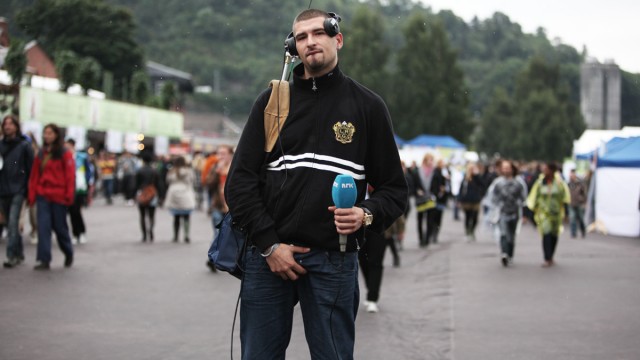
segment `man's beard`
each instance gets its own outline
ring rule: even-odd
[[[314,54],[308,63],[307,66],[309,70],[316,71],[321,70],[325,65],[325,58],[323,57],[316,59]]]
[[[318,62],[313,62],[308,64],[309,70],[313,71],[317,71],[321,70],[324,66],[325,65],[324,61],[316,61]]]

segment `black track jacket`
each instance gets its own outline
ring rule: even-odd
[[[333,182],[337,174],[348,174],[354,177],[358,191],[356,205],[369,209],[375,217],[371,229],[381,233],[404,213],[407,200],[407,186],[401,167],[389,113],[383,101],[379,96],[343,74],[338,67],[322,77],[305,80],[301,78],[304,69],[302,64],[294,68],[294,79],[291,88],[290,111],[278,141],[270,154],[264,151],[264,111],[272,90],[266,89],[255,102],[237,148],[226,183],[225,196],[234,220],[247,230],[250,241],[262,251],[277,242],[330,250],[339,250],[338,237],[332,213],[326,209],[333,205],[332,194]],[[350,123],[356,129],[348,144],[337,141],[334,125],[346,126]],[[347,251],[355,251],[364,234],[362,230],[348,236]],[[371,184],[375,190],[365,201],[367,184]]]

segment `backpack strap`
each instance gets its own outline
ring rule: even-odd
[[[268,103],[264,111],[265,146],[265,152],[272,152],[281,130],[288,116],[290,107],[290,93],[289,82],[278,80],[272,80],[269,85],[272,90]]]

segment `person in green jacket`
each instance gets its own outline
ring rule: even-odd
[[[544,260],[543,267],[549,267],[555,264],[553,259],[558,240],[558,237],[562,230],[562,225],[565,214],[565,205],[570,204],[570,191],[558,172],[558,168],[555,163],[549,162],[543,168],[543,172],[534,184],[527,200],[527,207],[534,212],[534,216],[538,229],[542,236]]]

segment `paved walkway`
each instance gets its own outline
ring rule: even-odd
[[[379,313],[370,315],[361,308],[357,321],[356,359],[639,359],[640,354],[640,240],[590,234],[586,239],[570,239],[566,234],[561,237],[557,254],[557,267],[542,269],[540,238],[530,226],[524,226],[518,238],[514,267],[505,269],[500,265],[496,245],[488,232],[479,231],[479,240],[473,244],[464,242],[461,222],[454,222],[449,210],[445,215],[441,243],[426,249],[418,249],[412,212],[400,268],[391,268],[391,257],[387,256]],[[34,271],[35,246],[26,245],[27,263],[16,269],[0,269],[0,359],[14,360],[51,359],[228,359],[234,310],[240,282],[227,274],[211,274],[204,264],[211,235],[210,221],[201,211],[192,215],[192,244],[170,242],[172,219],[166,210],[158,208],[155,244],[141,244],[137,221],[137,209],[118,203],[107,207],[99,202],[85,212],[90,242],[76,247],[76,261],[72,269],[62,268],[63,255],[56,247],[53,253],[52,271],[43,273]],[[300,316],[296,317],[287,359],[309,359]],[[235,358],[239,359],[239,340],[235,335]]]

